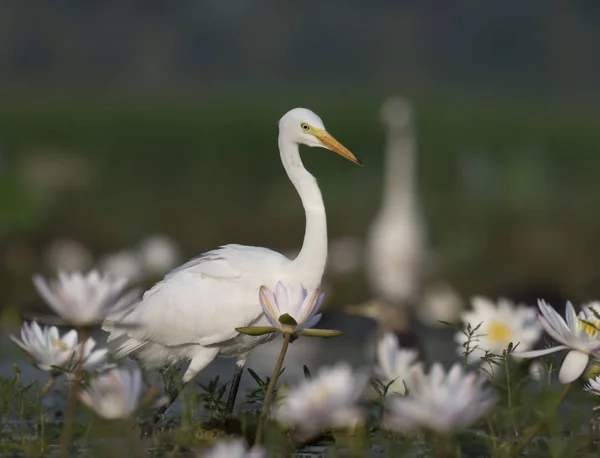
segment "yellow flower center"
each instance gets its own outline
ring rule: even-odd
[[[502,342],[508,344],[511,340],[511,332],[507,326],[501,322],[495,321],[491,323],[488,329],[487,336],[490,340]]]
[[[598,334],[600,330],[600,320],[593,318],[586,318],[585,320],[578,318],[582,329],[587,333],[590,339],[594,339]]]
[[[68,347],[65,345],[63,341],[59,339],[55,339],[52,343],[54,347],[58,347],[61,351],[68,351]]]
[[[321,386],[319,387],[315,387],[310,394],[309,398],[309,402],[316,405],[320,405],[326,402],[332,395],[331,390],[326,386]]]

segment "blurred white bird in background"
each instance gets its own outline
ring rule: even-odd
[[[441,280],[431,283],[435,270],[434,258],[427,246],[425,225],[418,200],[416,185],[416,145],[412,108],[408,101],[399,97],[392,97],[385,101],[381,109],[381,118],[387,133],[384,170],[384,181],[382,205],[369,230],[367,245],[367,276],[373,293],[380,299],[395,306],[396,313],[405,315],[394,320],[407,326],[409,322],[407,314],[410,307],[417,307],[417,318],[429,325],[439,325],[439,320],[456,321],[463,306],[462,301],[450,286]],[[347,311],[373,318],[367,308],[360,312],[360,307],[353,306]],[[403,330],[396,329],[399,336]],[[385,307],[389,314],[390,307]]]
[[[327,259],[327,230],[325,208],[317,181],[304,167],[300,158],[299,145],[326,148],[357,164],[359,160],[325,130],[322,120],[310,110],[297,108],[285,114],[279,122],[278,144],[282,163],[301,199],[306,215],[306,229],[302,249],[293,261],[267,248],[237,245],[226,245],[203,254],[169,273],[165,278],[144,294],[143,300],[125,314],[106,321],[103,328],[110,332],[109,340],[118,347],[117,355],[121,357],[129,355],[139,359],[149,368],[157,368],[183,360],[191,361],[182,379],[185,384],[218,356],[236,357],[236,369],[226,409],[232,411],[238,386],[248,353],[258,345],[272,339],[274,335],[250,336],[236,333],[236,327],[268,324],[259,302],[259,288],[264,285],[273,290],[279,280],[284,284],[302,284],[309,290],[319,287]],[[169,403],[160,409],[164,411],[178,394],[173,393]]]
[[[415,167],[416,157],[415,135],[413,131],[412,108],[405,99],[394,97],[385,101],[381,110],[381,117],[387,132],[387,141],[385,154],[383,199],[381,207],[369,230],[367,245],[367,272],[373,292],[379,297],[395,304],[400,307],[405,307],[414,302],[421,289],[428,262],[425,241],[425,228],[417,199],[415,187],[416,175]]]

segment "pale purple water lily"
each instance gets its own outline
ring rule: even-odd
[[[559,379],[561,383],[569,383],[574,381],[583,373],[589,362],[590,357],[600,352],[600,322],[583,311],[577,315],[571,303],[567,302],[565,313],[566,322],[545,300],[539,300],[538,305],[540,309],[539,321],[544,329],[560,345],[546,349],[513,353],[514,357],[533,358],[564,350],[569,350],[563,362],[559,372]]]
[[[137,368],[130,370],[119,368],[115,368],[103,374],[92,380],[88,388],[80,392],[79,395],[81,402],[94,411],[101,417],[110,420],[128,418],[138,407],[140,402],[142,386],[142,382],[141,371]]]
[[[49,284],[42,276],[36,275],[33,279],[34,284],[39,293],[49,306],[64,320],[74,326],[79,327],[91,326],[100,323],[110,314],[124,309],[132,304],[137,297],[137,290],[122,294],[128,280],[100,274],[94,270],[87,274],[59,272],[57,280]]]
[[[420,370],[413,373],[406,381],[409,392],[407,396],[395,396],[388,398],[386,405],[386,412],[383,425],[387,429],[403,433],[412,433],[421,430],[427,430],[445,434],[466,429],[489,412],[496,402],[492,388],[486,384],[486,378],[476,373],[465,373],[461,365],[456,363],[447,373],[440,363],[435,363],[428,374]]]
[[[274,293],[265,286],[261,286],[259,296],[260,303],[264,313],[270,324],[283,332],[294,331],[298,331],[311,328],[317,324],[322,315],[318,312],[324,295],[317,288],[309,293],[302,284],[285,287],[281,282],[278,282]],[[281,324],[280,319],[283,315],[288,315],[296,321],[296,325]]]

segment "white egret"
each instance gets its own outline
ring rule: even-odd
[[[415,192],[415,140],[413,132],[411,106],[402,98],[392,98],[383,103],[381,116],[387,132],[383,202],[379,212],[370,228],[367,243],[367,271],[372,290],[377,296],[404,308],[415,300],[420,290],[426,261],[425,230]]]
[[[359,165],[360,161],[326,131],[321,118],[308,109],[296,108],[285,114],[279,122],[278,144],[282,163],[302,202],[306,216],[306,227],[303,245],[297,257],[291,260],[281,254],[266,248],[240,245],[227,245],[205,253],[167,274],[165,278],[144,294],[143,299],[124,315],[106,321],[103,328],[110,332],[109,340],[118,345],[117,356],[129,355],[142,361],[146,367],[157,368],[183,360],[191,360],[182,380],[186,384],[218,356],[236,358],[236,369],[227,405],[228,411],[232,411],[238,386],[248,353],[258,345],[272,339],[274,335],[250,336],[237,333],[234,328],[255,325],[267,325],[259,300],[259,289],[262,284],[273,290],[279,280],[285,284],[302,284],[309,290],[319,287],[327,259],[327,232],[325,208],[317,181],[304,167],[300,157],[299,145],[326,148]],[[164,411],[177,394],[160,410]]]
[[[421,321],[430,325],[440,325],[438,320],[455,321],[463,307],[462,300],[449,284],[440,279],[434,279],[436,272],[433,253],[429,251],[426,241],[426,229],[417,197],[416,184],[416,143],[412,119],[412,108],[408,102],[398,96],[387,100],[382,106],[381,117],[387,131],[383,201],[381,208],[370,228],[367,246],[367,269],[371,287],[374,293],[385,302],[396,305],[396,313],[406,315],[407,308],[418,303],[417,316]],[[360,311],[355,307],[350,312],[372,317],[376,309]],[[397,317],[394,322],[408,324],[408,317]],[[385,305],[384,320],[388,320],[391,309]]]

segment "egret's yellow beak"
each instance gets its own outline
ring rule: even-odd
[[[358,165],[362,165],[361,161],[352,153],[325,130],[315,129],[317,131],[313,134],[319,141],[323,147],[335,152],[346,159]]]

